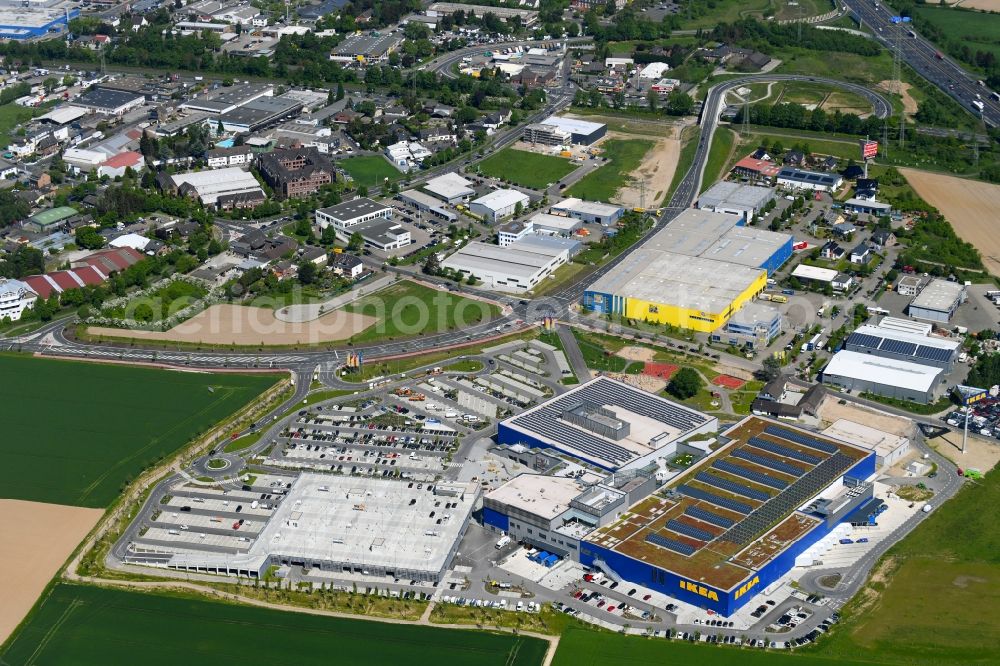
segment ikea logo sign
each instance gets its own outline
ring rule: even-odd
[[[759,576],[754,576],[753,578],[745,583],[739,588],[736,591],[734,595],[734,599],[738,599],[754,587],[760,583]]]
[[[719,599],[716,591],[689,581],[680,580],[679,583],[680,588],[687,591],[717,602]]]

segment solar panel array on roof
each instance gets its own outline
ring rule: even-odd
[[[712,467],[766,486],[781,490],[785,489],[788,485],[786,481],[745,467],[734,463],[726,459],[722,459],[714,462]]]
[[[759,501],[765,502],[772,497],[765,492],[753,489],[743,485],[706,472],[700,472],[694,477],[699,481],[733,493]]]
[[[930,360],[944,362],[949,361],[955,351],[951,350],[921,345],[917,347],[914,355],[917,357]]]
[[[881,343],[883,338],[867,334],[854,332],[847,338],[847,344],[874,348],[878,348]]]
[[[706,510],[697,506],[691,505],[685,509],[684,514],[692,517],[696,519],[719,527],[726,528],[731,527],[737,523],[730,519]]]
[[[601,438],[583,429],[570,427],[559,421],[564,410],[573,404],[585,402],[602,406],[616,406],[676,428],[684,432],[705,424],[709,418],[699,413],[658,398],[643,391],[628,388],[610,380],[598,380],[577,390],[550,401],[537,408],[512,419],[511,424],[537,433],[555,442],[563,444],[595,458],[618,465],[624,464],[635,458],[637,454],[612,442]]]
[[[666,524],[667,529],[699,540],[707,542],[714,539],[715,535],[710,532],[695,527],[674,519],[670,519]]]
[[[803,445],[823,452],[832,454],[836,453],[841,449],[832,443],[822,441],[808,435],[792,430],[778,426],[770,425],[765,428],[765,433],[781,437],[789,441]]]
[[[652,533],[645,537],[646,541],[660,547],[688,556],[692,555],[698,549],[685,543],[664,537],[658,534]]]
[[[804,474],[805,470],[793,465],[764,456],[761,456],[743,448],[739,448],[731,453],[732,457],[739,458],[770,469],[792,475],[798,477]]]
[[[717,506],[741,513],[748,514],[752,512],[753,506],[727,498],[719,496],[704,490],[686,485],[681,485],[676,489],[682,494],[692,498],[708,502]]]
[[[818,457],[790,448],[774,442],[756,437],[751,437],[748,442],[749,445],[760,449],[786,458],[790,458],[813,465],[818,464],[822,459]]]
[[[748,544],[801,504],[830,484],[854,463],[854,459],[838,451],[811,470],[769,501],[759,507],[727,531],[721,538],[741,546]]]
[[[916,350],[917,345],[913,343],[885,338],[879,348],[881,350],[890,353],[908,356],[912,356]]]

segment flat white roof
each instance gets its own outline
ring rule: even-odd
[[[476,241],[468,244],[444,260],[441,265],[458,270],[463,269],[475,273],[480,271],[511,276],[527,280],[537,275],[549,265],[555,257],[569,249],[569,245],[558,245],[536,241],[556,240],[537,237],[530,235],[505,247]]]
[[[554,125],[566,131],[577,134],[590,134],[605,127],[605,123],[597,123],[578,119],[566,118],[553,115],[542,121],[542,124]]]
[[[792,273],[793,277],[826,282],[832,282],[838,273],[836,270],[801,264],[796,267]]]
[[[573,231],[581,225],[580,221],[575,219],[562,216],[553,215],[546,213],[538,213],[530,218],[529,222],[534,225],[556,230],[563,233],[567,233]]]
[[[961,283],[940,279],[932,279],[911,302],[910,307],[946,312],[955,307],[962,297],[965,287]]]
[[[424,188],[426,191],[448,200],[460,197],[471,196],[476,192],[470,187],[472,183],[466,179],[453,172],[450,172],[431,179],[425,184]]]
[[[47,120],[62,125],[70,122],[88,114],[89,110],[81,107],[71,106],[64,106],[54,109],[39,117],[38,120]]]
[[[488,494],[486,498],[549,520],[553,519],[569,509],[570,502],[584,491],[574,478],[531,474],[520,474]]]
[[[194,187],[202,201],[207,204],[214,204],[220,195],[255,191],[261,189],[259,184],[253,174],[238,167],[231,167],[219,169],[171,175],[174,185],[179,187],[185,184],[189,184]]]
[[[846,419],[840,419],[821,432],[824,435],[875,451],[879,455],[883,457],[891,454],[899,448],[908,444],[907,438]]]
[[[578,198],[568,198],[560,202],[551,206],[551,210],[568,211],[574,211],[578,212],[604,216],[611,215],[621,210],[621,206],[605,203],[584,201]]]
[[[499,189],[488,193],[470,203],[481,205],[496,211],[501,210],[510,206],[515,206],[519,202],[525,204],[530,201],[528,196],[519,191],[511,189]]]
[[[869,354],[847,351],[840,351],[834,355],[824,371],[825,374],[859,380],[916,391],[925,392],[930,391],[942,370],[938,368],[899,360],[873,356]]]

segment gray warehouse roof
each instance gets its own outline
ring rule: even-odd
[[[932,279],[911,302],[909,307],[944,312],[950,312],[959,304],[964,296],[965,288],[961,283],[938,279]]]
[[[698,206],[705,208],[726,205],[738,207],[743,207],[758,210],[774,197],[774,190],[770,188],[743,184],[726,181],[720,181],[704,192],[698,199]]]
[[[338,220],[350,220],[365,215],[376,213],[384,210],[390,207],[366,197],[361,197],[318,210]]]
[[[145,100],[144,96],[140,94],[121,91],[96,88],[82,95],[71,101],[71,104],[84,107],[101,108],[114,109],[133,102],[137,99],[141,99]]]

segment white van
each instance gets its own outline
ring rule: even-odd
[[[497,550],[501,549],[510,544],[512,540],[510,536],[505,534],[496,542],[495,547]]]

